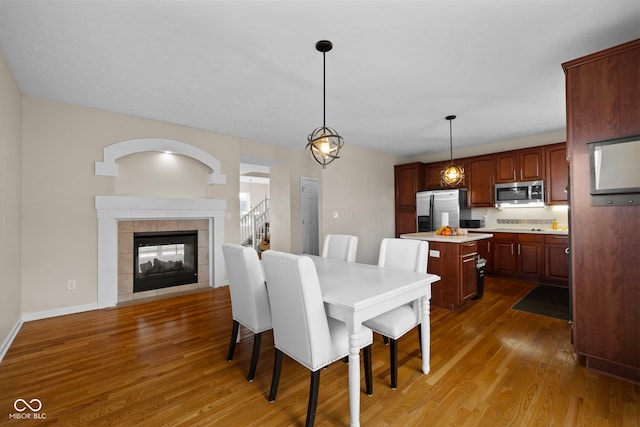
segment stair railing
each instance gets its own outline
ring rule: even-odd
[[[269,199],[265,195],[265,199],[263,200],[242,217],[240,221],[241,237],[242,244],[246,246],[253,246],[257,251],[263,237],[268,236],[269,232]]]

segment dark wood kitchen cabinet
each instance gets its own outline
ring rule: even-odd
[[[640,270],[638,263],[640,248],[640,206],[592,206],[590,181],[589,142],[612,139],[640,134],[640,38],[608,49],[561,64],[566,76],[567,148],[570,164],[570,256],[573,317],[572,333],[575,352],[583,356],[586,367],[640,384]]]
[[[495,183],[506,183],[537,180],[544,180],[544,159],[542,146],[499,153],[495,155]]]
[[[549,235],[544,235],[544,277],[545,283],[556,284],[566,287],[569,281],[569,244],[567,236]]]
[[[416,216],[416,192],[424,189],[425,171],[424,164],[419,162],[407,164],[394,166],[395,194],[395,221],[396,237],[406,233],[413,233],[417,231]]]
[[[542,258],[543,236],[539,234],[519,233],[493,233],[492,246],[493,246],[492,259],[492,271],[502,275],[515,276],[524,280],[539,280],[542,276]]]
[[[477,294],[477,274],[476,269],[477,241],[473,241],[461,243],[450,243],[429,241],[429,258],[426,271],[440,276],[441,280],[432,284],[432,293],[431,304],[453,310],[466,303]]]
[[[546,174],[545,187],[546,193],[545,198],[547,205],[563,204],[567,204],[568,198],[568,183],[569,165],[567,159],[566,143],[560,143],[551,145],[545,146],[545,162]]]
[[[468,158],[466,162],[466,178],[469,190],[468,195],[468,201],[469,207],[494,207],[494,155],[482,156]]]
[[[492,249],[493,239],[491,238],[489,239],[483,239],[477,241],[478,249],[478,253],[479,257],[486,260],[485,272],[489,273],[493,272],[493,262]]]

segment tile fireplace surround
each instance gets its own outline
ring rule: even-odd
[[[225,284],[225,269],[222,248],[224,240],[224,226],[226,211],[226,201],[209,199],[178,199],[120,196],[96,196],[95,203],[98,220],[98,308],[113,307],[120,301],[134,298],[121,290],[121,297],[118,296],[119,266],[118,262],[119,254],[118,224],[122,223],[123,230],[137,222],[142,226],[144,220],[147,227],[185,226],[192,226],[197,222],[199,231],[199,239],[208,241],[208,248],[198,253],[208,253],[208,272],[201,273],[209,279],[205,282],[199,281],[196,287],[209,286],[217,287]],[[204,233],[208,234],[206,238],[200,236]],[[199,270],[203,262],[199,262]]]
[[[142,298],[146,298],[201,288],[209,287],[209,221],[205,219],[173,219],[169,220],[133,220],[118,221],[118,303]],[[133,289],[134,285],[134,234],[142,232],[163,232],[182,231],[197,230],[198,236],[198,264],[197,268],[198,278],[197,283],[193,283],[150,290],[134,293]]]

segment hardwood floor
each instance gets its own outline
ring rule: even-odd
[[[263,426],[303,425],[307,406],[309,372],[285,356],[277,401],[271,405],[267,400],[273,361],[273,334],[263,333],[262,349],[254,382],[246,382],[252,346],[251,334],[244,329],[232,363],[225,360],[231,328],[229,289],[225,287],[155,301],[25,323],[0,365],[0,425],[37,425],[37,421],[11,419],[16,399],[42,401],[39,424],[110,426],[114,425]],[[454,312],[434,307],[431,311],[431,374],[422,375],[416,330],[399,340],[398,390],[390,390],[388,349],[377,336],[373,348],[374,396],[361,396],[361,425],[480,426],[640,426],[640,386],[584,369],[572,350],[568,322],[513,310],[509,308],[535,285],[487,276],[484,297]],[[348,425],[347,365],[338,361],[322,372],[316,426]]]

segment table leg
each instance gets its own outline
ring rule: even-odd
[[[422,349],[422,370],[424,374],[428,374],[430,371],[430,310],[429,308],[430,300],[425,296],[421,298],[420,305],[422,313],[421,335]]]
[[[361,323],[357,322],[352,322],[348,325],[349,335],[349,358],[348,373],[349,395],[350,417],[350,424],[352,427],[356,427],[360,425],[359,421],[360,407],[360,356],[359,335],[361,328]]]

